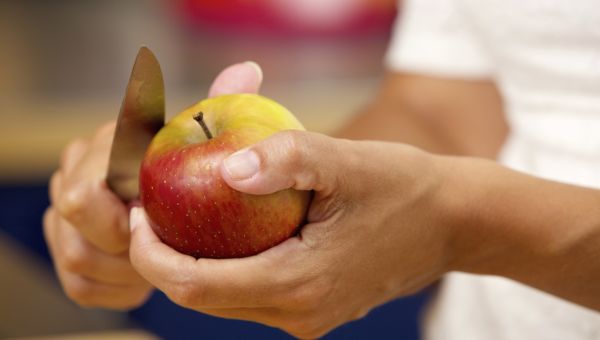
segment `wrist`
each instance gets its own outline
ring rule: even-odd
[[[575,187],[560,183],[548,181],[507,169],[491,161],[473,158],[439,156],[439,166],[443,169],[442,178],[443,185],[439,195],[444,216],[448,228],[449,270],[508,276],[513,276],[516,267],[522,267],[523,258],[536,263],[552,262],[554,258],[570,252],[591,235],[598,223],[597,203],[599,199],[596,190]]]
[[[490,176],[489,169],[498,165],[488,160],[464,157],[442,156],[436,156],[436,165],[442,184],[437,195],[439,211],[447,234],[446,243],[447,262],[446,271],[459,271],[477,273],[484,273],[493,262],[505,249],[508,245],[495,235],[496,231],[488,222],[491,201],[489,195],[493,182]]]
[[[442,185],[438,195],[448,230],[447,250],[448,264],[447,271],[459,271],[479,274],[503,276],[584,305],[599,308],[598,290],[589,283],[598,281],[599,265],[594,261],[600,242],[600,191],[546,180],[507,169],[493,162],[478,159],[454,157],[439,157],[437,164],[441,167]]]
[[[453,271],[462,270],[469,265],[473,255],[480,250],[476,243],[469,239],[465,226],[472,223],[473,204],[471,186],[465,181],[466,177],[464,165],[461,157],[457,157],[433,154],[429,154],[430,164],[432,177],[429,204],[429,213],[434,216],[433,224],[436,228],[435,232],[441,247],[440,270],[441,274]]]

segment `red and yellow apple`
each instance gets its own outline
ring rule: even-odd
[[[162,241],[179,252],[196,257],[221,258],[243,257],[256,254],[276,245],[295,234],[304,221],[310,198],[310,192],[289,189],[267,195],[250,195],[235,190],[228,186],[220,174],[220,164],[229,154],[260,141],[280,131],[289,129],[304,130],[303,126],[286,108],[267,98],[253,94],[233,94],[207,99],[200,102],[177,115],[157,133],[147,150],[140,171],[140,198],[149,218],[152,228]]]

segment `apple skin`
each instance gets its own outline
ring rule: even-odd
[[[149,218],[151,227],[163,242],[180,252],[198,258],[234,258],[254,255],[278,244],[295,234],[304,221],[310,200],[311,192],[289,189],[267,195],[252,195],[239,192],[228,186],[221,176],[219,167],[222,161],[232,153],[266,138],[280,131],[289,129],[304,130],[303,126],[287,109],[270,99],[254,94],[232,94],[206,99],[180,113],[159,131],[148,148],[141,166],[140,175],[140,198]],[[203,120],[213,137],[209,140],[195,117],[200,111],[203,115]]]

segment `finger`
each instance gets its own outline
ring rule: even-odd
[[[78,229],[84,237],[101,250],[108,253],[118,254],[127,250],[129,241],[128,224],[128,214],[127,207],[107,188],[105,181],[93,180],[89,182],[83,181],[79,182],[63,183],[63,188],[55,205],[60,213],[70,224]]]
[[[55,171],[51,177],[50,182],[49,190],[50,198],[51,202],[54,203],[58,202],[62,188],[62,172],[60,171]]]
[[[298,248],[299,242],[297,238],[291,239],[259,255],[240,259],[198,259],[179,253],[160,241],[150,227],[144,209],[134,208],[131,214],[132,235],[130,249],[130,256],[132,264],[143,277],[177,303],[190,308],[220,308],[265,307],[275,304],[281,293],[288,290],[287,282],[290,282],[280,266],[286,266],[286,262],[294,258],[294,253]]]
[[[59,267],[57,273],[66,294],[70,299],[85,307],[98,307],[124,310],[137,307],[144,303],[148,298],[152,289],[145,285],[115,285],[103,283],[99,283],[76,274],[66,271]]]
[[[152,289],[152,287],[145,281],[137,281],[132,283],[115,285],[99,282],[69,271],[67,267],[60,264],[60,259],[62,255],[60,253],[61,246],[59,243],[60,238],[59,225],[60,217],[53,208],[49,208],[44,215],[44,233],[55,267],[60,282],[68,296],[76,302],[84,306],[123,309],[130,308],[138,306],[146,300]]]
[[[215,79],[209,91],[209,97],[213,97],[226,94],[247,93],[258,93],[262,82],[263,75],[260,66],[254,62],[249,61],[241,63],[235,64],[224,69]]]
[[[87,153],[68,176],[61,172],[54,181],[56,185],[52,186],[53,202],[63,218],[67,219],[74,227],[78,228],[85,238],[101,250],[114,254],[124,252],[128,247],[129,238],[128,221],[128,208],[110,190],[106,185],[105,178],[112,137],[114,130],[114,124],[110,123],[101,128],[92,141]]]
[[[44,217],[44,233],[51,254],[56,266],[61,268],[66,271],[100,282],[115,284],[138,285],[148,284],[133,268],[129,262],[128,254],[114,255],[104,253],[100,251],[83,238],[76,229],[58,215],[53,208],[49,208]]]
[[[43,231],[45,240],[52,258],[55,262],[55,258],[54,254],[56,238],[55,236],[56,232],[56,227],[57,215],[56,210],[50,207],[45,211],[43,218]]]
[[[89,142],[83,139],[76,139],[69,144],[65,149],[61,156],[61,171],[68,176],[76,165],[81,160],[83,156],[86,152],[88,148]]]
[[[61,267],[68,271],[98,282],[122,285],[149,285],[133,268],[130,263],[128,253],[118,254],[119,255],[105,253],[99,250],[89,242],[74,228],[67,221],[59,219],[57,230],[55,257],[59,263]]]
[[[320,134],[290,130],[275,135],[250,147],[241,150],[231,155],[224,160],[221,166],[221,174],[225,181],[234,189],[251,194],[268,194],[290,188],[301,190],[313,190],[327,194],[332,191],[338,179],[338,168],[340,164],[335,159],[335,155],[343,154],[345,158],[344,165],[348,166],[354,159],[348,151],[343,140],[337,140]]]

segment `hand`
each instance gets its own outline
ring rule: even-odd
[[[50,183],[50,194],[52,205],[48,208],[44,217],[44,231],[59,279],[68,297],[83,306],[122,309],[134,308],[144,302],[149,294],[151,287],[132,267],[128,258],[129,239],[128,224],[128,209],[107,187],[104,181],[115,123],[111,122],[102,127],[92,138],[75,140],[63,152],[60,169],[55,172]]]
[[[221,166],[221,174],[232,188],[251,194],[267,194],[288,188],[315,191],[307,222],[298,235],[256,256],[228,260],[198,259],[178,253],[161,242],[149,226],[144,211],[137,207],[131,218],[132,236],[130,252],[132,262],[137,271],[179,305],[205,313],[222,317],[249,320],[280,328],[298,337],[309,338],[320,337],[337,326],[366,315],[372,308],[395,298],[415,292],[442,276],[451,260],[447,247],[449,233],[444,223],[446,211],[439,203],[442,181],[436,157],[406,145],[374,142],[355,142],[327,137],[316,133],[288,131],[276,135],[226,159]],[[255,174],[247,176],[248,166],[254,166]],[[244,174],[238,174],[238,168],[244,168]]]
[[[153,287],[137,273],[131,265],[128,254],[130,233],[128,224],[129,210],[108,188],[105,181],[111,144],[116,123],[112,122],[102,127],[92,138],[74,140],[63,152],[60,168],[53,174],[50,184],[51,205],[47,210],[44,217],[44,231],[59,279],[67,295],[74,301],[83,306],[119,309],[129,309],[141,305],[147,298]],[[209,96],[240,92],[257,92],[262,76],[260,69],[250,62],[234,65],[226,69],[217,77],[210,90]]]

